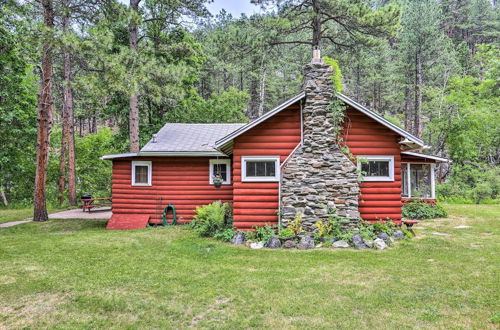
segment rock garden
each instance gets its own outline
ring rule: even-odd
[[[212,237],[239,246],[245,246],[251,249],[293,249],[306,250],[322,248],[344,249],[346,248],[384,250],[398,241],[411,238],[412,234],[405,227],[396,227],[391,221],[384,221],[373,223],[359,222],[356,226],[352,225],[352,219],[345,218],[332,211],[327,219],[316,222],[314,230],[306,230],[303,226],[302,215],[299,211],[295,218],[287,223],[287,227],[272,226],[268,225],[254,228],[254,231],[237,231],[232,227],[231,204],[216,202],[205,206],[197,208],[197,213],[190,225],[201,237]]]

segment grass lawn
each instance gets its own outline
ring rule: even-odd
[[[33,207],[29,208],[0,208],[0,224],[2,223],[14,221],[22,220],[33,217]],[[68,208],[52,208],[48,207],[48,214],[61,211]]]
[[[55,220],[45,223],[30,223],[0,230],[0,328],[42,327],[73,328],[184,328],[188,327],[213,328],[434,328],[498,328],[500,322],[499,231],[500,210],[498,205],[447,205],[450,218],[427,221],[419,225],[416,238],[384,251],[366,251],[325,249],[308,251],[266,250],[250,250],[196,237],[190,230],[181,227],[148,229],[124,232],[104,231],[105,220]],[[468,229],[454,229],[458,224],[472,226]],[[432,232],[446,232],[451,236],[436,236]]]

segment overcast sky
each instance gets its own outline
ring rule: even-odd
[[[254,13],[259,12],[260,7],[254,5],[250,3],[250,0],[216,0],[207,6],[211,13],[215,15],[222,9],[224,9],[235,17],[239,17],[243,13],[250,15]]]

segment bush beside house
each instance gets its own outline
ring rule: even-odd
[[[196,214],[190,225],[201,237],[210,237],[237,245],[244,245],[253,249],[259,249],[264,247],[273,249],[278,248],[296,248],[304,250],[315,248],[342,248],[353,247],[359,249],[376,249],[383,250],[396,241],[412,237],[410,233],[404,228],[399,229],[391,222],[385,222],[375,223],[363,222],[353,229],[351,220],[332,212],[327,220],[317,221],[315,231],[306,231],[302,224],[302,215],[299,211],[294,220],[289,223],[287,227],[272,226],[268,225],[255,227],[253,231],[238,231],[233,226],[231,204],[218,201],[207,205],[196,208]]]

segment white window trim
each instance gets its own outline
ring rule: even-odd
[[[132,172],[131,185],[134,186],[152,186],[152,162],[150,161],[132,161]],[[148,183],[135,183],[135,170],[136,166],[147,166],[148,168]]]
[[[389,176],[363,176],[363,181],[374,182],[394,182],[394,156],[384,155],[361,155],[356,158],[367,161],[376,161],[380,160],[385,161],[389,161]],[[362,160],[357,162],[358,171],[361,171]]]
[[[402,163],[402,166],[406,166],[407,168],[407,172],[408,174],[406,179],[407,181],[408,192],[408,196],[402,196],[403,198],[424,199],[436,199],[435,192],[435,163],[415,162],[410,162],[406,163]],[[413,164],[423,164],[430,165],[431,177],[431,197],[412,197],[411,194],[412,191],[411,186],[411,181],[410,174],[411,176],[410,165]],[[406,178],[401,178],[404,179]]]
[[[221,164],[225,164],[227,169],[227,179],[221,184],[226,185],[232,184],[231,183],[231,160],[229,159],[210,159],[209,162],[209,175],[210,175],[209,179],[209,183],[213,185],[214,170],[214,166],[212,165]]]
[[[280,156],[242,156],[241,162],[242,172],[241,174],[242,182],[280,182]],[[275,165],[275,177],[246,177],[246,161],[274,161]]]

